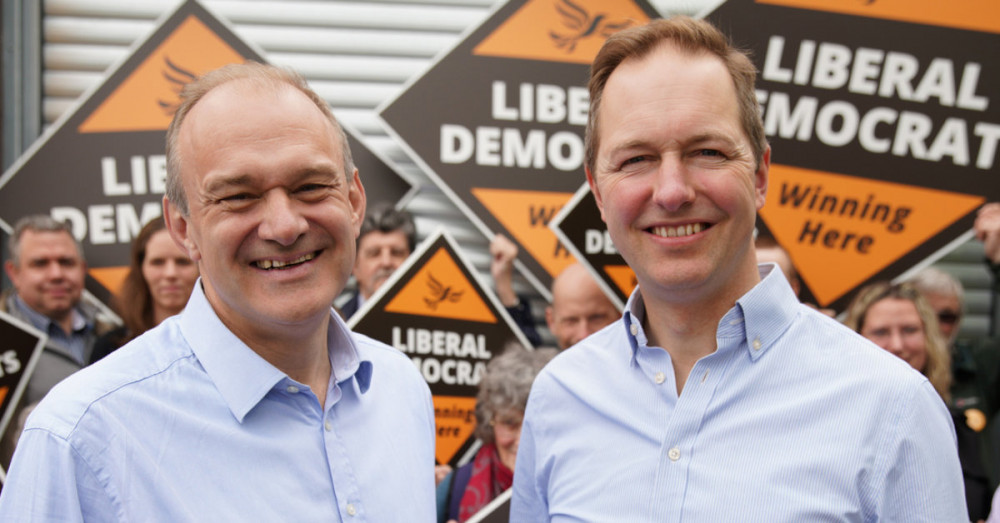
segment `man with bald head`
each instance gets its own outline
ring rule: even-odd
[[[397,350],[349,331],[330,305],[349,279],[367,199],[343,132],[324,101],[295,72],[253,63],[223,67],[187,84],[167,135],[168,174],[164,213],[170,235],[199,266],[201,276],[184,310],[53,389],[28,420],[0,498],[0,521],[431,521],[434,517],[434,424],[429,389],[408,358]]]
[[[555,279],[552,286],[552,305],[546,308],[546,323],[556,339],[559,350],[564,350],[616,320],[619,316],[617,309],[595,281],[593,277],[581,263],[577,262],[564,269]]]

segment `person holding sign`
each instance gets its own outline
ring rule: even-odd
[[[623,30],[606,39],[591,68],[586,175],[613,242],[639,281],[618,321],[556,357],[535,379],[525,414],[515,469],[511,521],[881,521],[934,522],[967,520],[954,432],[947,408],[924,376],[836,321],[800,303],[773,264],[757,265],[753,245],[754,217],[765,201],[771,152],[766,142],[754,89],[755,65],[707,21],[677,17]]]
[[[434,517],[434,421],[429,389],[408,358],[397,350],[349,331],[331,305],[348,280],[355,254],[355,241],[365,209],[365,194],[343,132],[324,101],[294,72],[249,62],[206,73],[185,87],[167,136],[168,175],[164,211],[169,233],[199,265],[201,276],[184,310],[53,389],[29,417],[0,497],[0,519],[12,521],[432,521]]]

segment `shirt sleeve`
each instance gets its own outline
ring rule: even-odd
[[[46,521],[72,522],[117,520],[111,501],[90,468],[76,452],[67,441],[44,429],[29,429],[24,431],[18,442],[9,472],[0,492],[0,520],[25,522]]]
[[[545,491],[545,480],[537,469],[538,453],[535,436],[536,424],[536,416],[541,415],[537,405],[540,394],[537,390],[538,380],[529,397],[528,404],[522,426],[515,467],[510,517],[510,521],[525,522],[549,522],[547,499]]]
[[[968,521],[963,478],[958,456],[955,430],[946,406],[928,381],[924,380],[909,400],[901,402],[902,407],[885,455],[889,460],[885,474],[877,474],[884,479],[881,521],[933,522],[954,521]]]

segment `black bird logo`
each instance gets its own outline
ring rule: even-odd
[[[456,291],[450,286],[445,286],[441,283],[428,272],[428,286],[432,294],[431,298],[424,297],[425,302],[431,310],[436,310],[437,305],[444,302],[458,302],[461,298],[464,291]]]
[[[179,95],[184,86],[192,81],[196,78],[195,74],[179,66],[169,59],[169,57],[164,57],[165,66],[162,75],[171,86],[171,90],[177,95],[174,100],[170,101],[158,100],[157,103],[167,116],[172,116],[179,106]]]
[[[565,49],[567,53],[572,53],[580,40],[593,36],[605,38],[632,25],[632,20],[623,20],[613,21],[608,19],[609,14],[599,13],[593,16],[583,7],[571,0],[558,0],[554,7],[561,17],[563,26],[570,30],[571,34],[560,34],[554,31],[548,33],[558,48]]]

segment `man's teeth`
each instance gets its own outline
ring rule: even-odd
[[[309,253],[297,259],[287,262],[283,262],[275,260],[262,260],[257,262],[258,267],[266,270],[271,269],[279,269],[309,261],[315,257],[315,253]]]
[[[700,232],[703,228],[701,223],[694,223],[696,224],[691,224],[674,227],[667,227],[661,226],[652,228],[653,234],[663,237],[677,237],[688,236]]]

